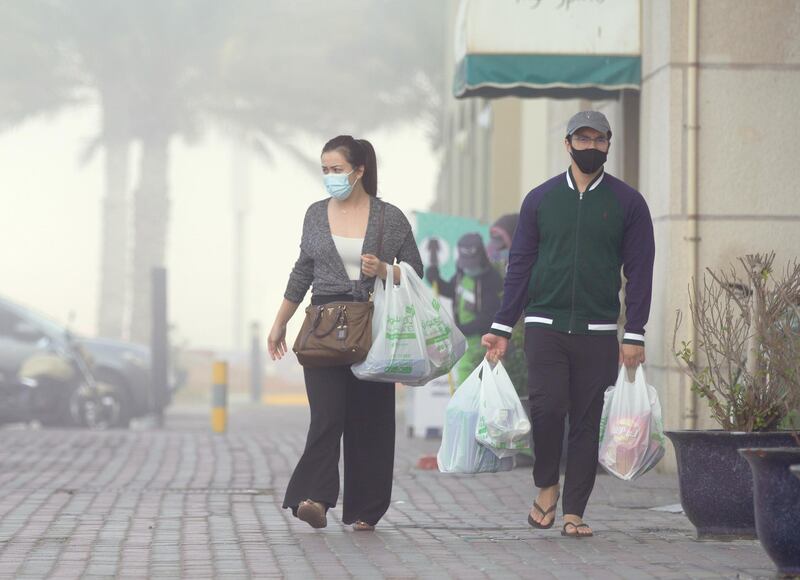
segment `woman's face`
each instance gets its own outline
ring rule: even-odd
[[[359,167],[354,171],[352,166],[347,160],[344,154],[338,149],[322,153],[321,158],[321,164],[323,175],[334,174],[349,174],[348,181],[352,184],[363,175],[364,167]]]

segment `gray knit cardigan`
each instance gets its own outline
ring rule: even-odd
[[[302,302],[310,286],[312,286],[312,295],[330,295],[355,294],[357,299],[365,300],[374,286],[375,278],[366,279],[361,282],[350,280],[331,235],[327,209],[330,198],[313,203],[307,210],[304,221],[299,257],[290,275],[284,297],[295,304]],[[410,224],[400,209],[375,197],[370,197],[370,208],[367,229],[362,254],[378,254],[378,236],[381,208],[385,207],[382,250],[379,259],[390,264],[397,262],[407,262],[422,278],[423,266]]]

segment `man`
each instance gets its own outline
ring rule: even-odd
[[[577,538],[592,536],[592,529],[581,519],[594,485],[597,466],[599,430],[605,388],[615,383],[619,362],[631,369],[645,361],[644,330],[649,314],[654,256],[654,236],[649,210],[641,194],[620,180],[603,172],[612,133],[605,115],[595,111],[583,111],[568,121],[565,147],[572,160],[568,170],[532,190],[523,201],[519,223],[512,242],[502,305],[489,332],[481,339],[490,361],[505,356],[512,328],[525,308],[525,340],[535,462],[533,472],[535,485],[540,491],[527,520],[534,528],[552,528],[559,494],[559,470],[565,417],[569,414],[568,452],[562,506],[564,522],[561,535]],[[621,347],[616,334],[620,311],[620,267],[626,277],[625,299],[627,320]]]
[[[456,274],[448,281],[442,280],[437,266],[429,266],[426,270],[426,278],[431,283],[437,283],[441,295],[452,299],[455,324],[467,339],[467,351],[455,367],[456,383],[458,387],[484,358],[481,335],[489,330],[494,315],[500,306],[503,284],[501,275],[490,263],[481,235],[477,233],[466,233],[458,240],[457,247]]]

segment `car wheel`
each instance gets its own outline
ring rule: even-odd
[[[115,428],[125,428],[129,426],[130,420],[127,394],[123,387],[102,381],[98,381],[96,390],[87,387],[76,389],[72,394],[69,400],[69,412],[73,423],[94,430],[105,430]]]
[[[56,382],[49,382],[45,379],[41,381],[40,386],[41,392],[36,394],[41,398],[36,405],[37,409],[33,418],[46,427],[65,428],[83,427],[83,423],[79,418],[80,414],[78,411],[81,399],[87,396],[86,387],[63,384]]]
[[[105,422],[108,428],[128,428],[134,415],[133,405],[127,384],[124,379],[113,372],[103,370],[99,370],[96,374],[99,392],[98,403],[101,422]]]

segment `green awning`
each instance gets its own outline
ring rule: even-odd
[[[607,98],[625,90],[639,90],[641,79],[640,0],[609,0],[585,2],[565,2],[561,0],[460,0],[455,32],[454,93],[457,98],[474,97],[494,98],[505,97]]]
[[[605,98],[625,89],[639,90],[641,79],[641,64],[639,56],[575,55],[553,54],[466,54],[458,64],[454,80],[454,93],[457,98],[472,97],[494,98],[505,96],[529,97],[536,96],[550,96],[558,98]]]

